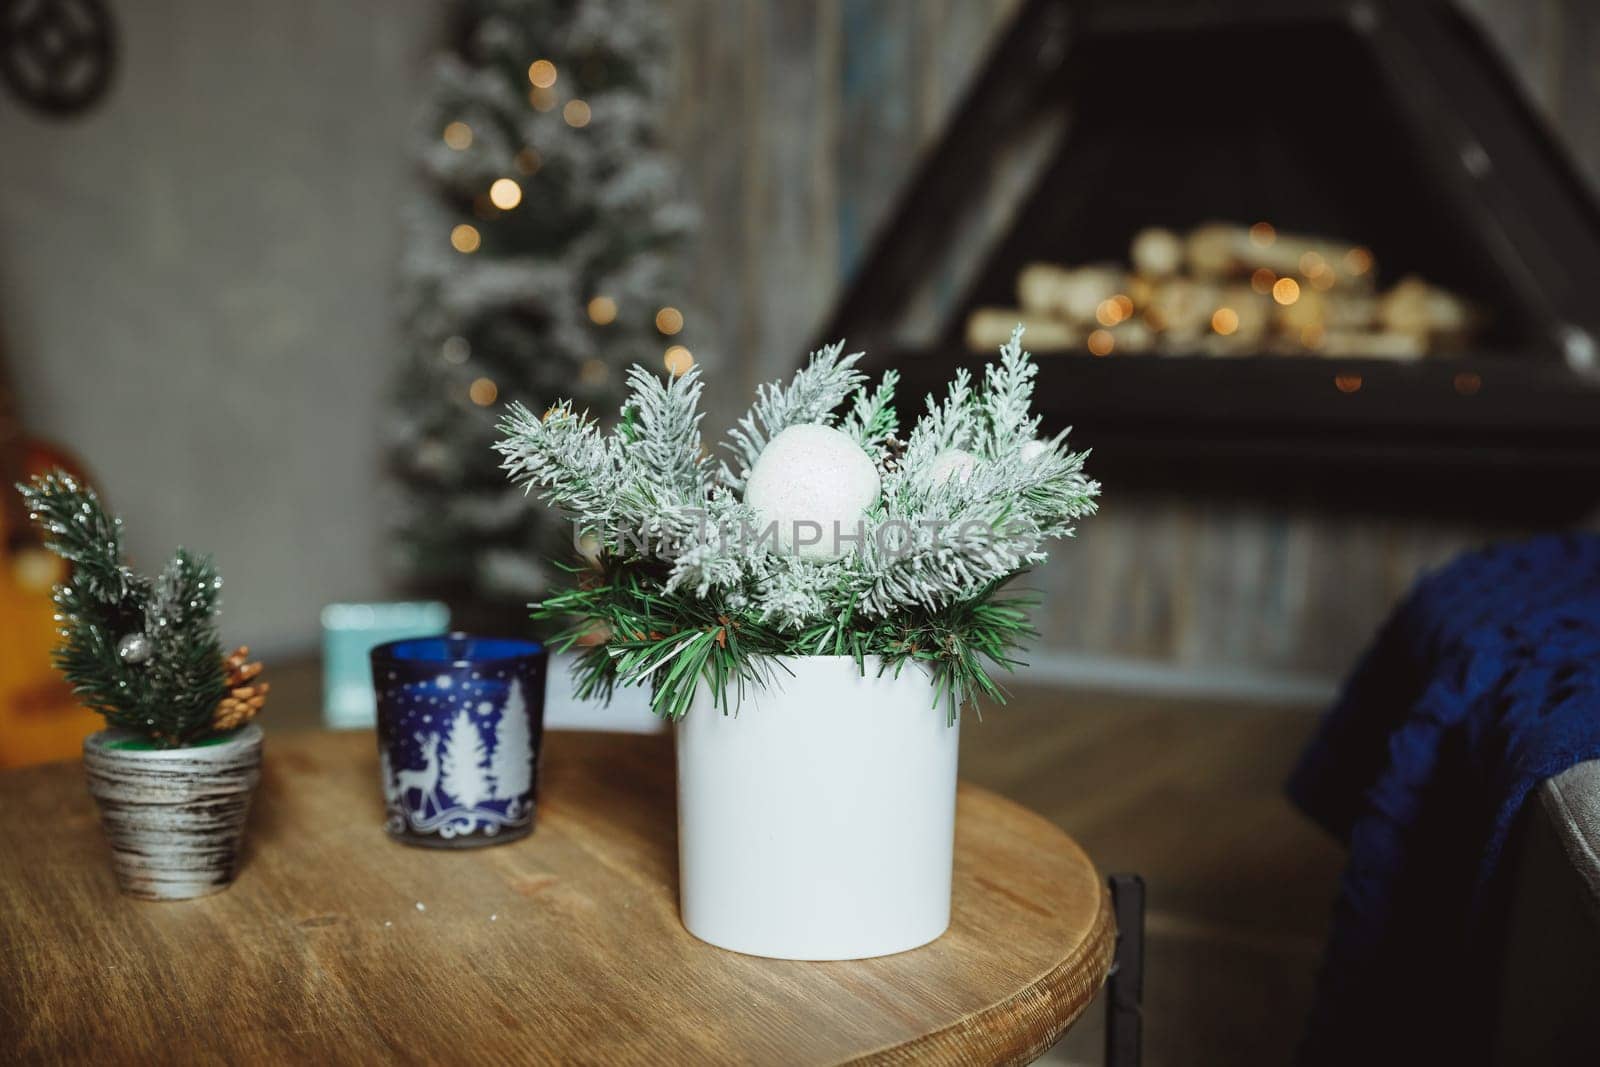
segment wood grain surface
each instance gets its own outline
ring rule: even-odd
[[[79,764],[57,764],[0,774],[0,1060],[141,1062],[1020,1063],[1039,1055],[1072,1023],[1104,981],[1115,938],[1102,881],[1079,847],[1043,818],[979,788],[963,786],[959,799],[953,921],[949,933],[930,946],[892,957],[841,963],[770,961],[717,950],[692,938],[678,922],[672,759],[669,738],[557,733],[548,737],[538,827],[531,838],[501,846],[457,853],[407,848],[384,837],[373,737],[365,733],[270,737],[242,872],[230,891],[195,901],[150,904],[118,895]]]

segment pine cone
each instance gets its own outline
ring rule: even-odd
[[[229,691],[219,703],[214,713],[214,727],[218,730],[232,730],[250,721],[263,708],[270,686],[265,682],[250,684],[264,669],[262,662],[247,662],[249,651],[247,646],[241,646],[224,659]]]
[[[906,451],[906,444],[892,434],[884,440],[883,450],[882,467],[885,472],[893,472],[897,470]]]

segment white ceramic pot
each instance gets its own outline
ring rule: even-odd
[[[226,888],[235,878],[249,804],[260,777],[262,730],[252,722],[222,740],[185,748],[156,751],[140,746],[138,736],[121,730],[102,730],[85,739],[83,751],[89,790],[99,807],[102,826],[111,847],[113,866],[120,888],[129,895],[154,900],[182,900],[211,894]]]
[[[868,658],[864,677],[851,657],[788,658],[768,686],[749,690],[731,715],[715,709],[704,685],[676,730],[678,781],[681,912],[685,926],[696,937],[723,948],[766,957],[813,960],[866,958],[909,950],[939,937],[949,923],[959,729],[935,703],[928,672],[912,665],[879,678],[877,658]]]

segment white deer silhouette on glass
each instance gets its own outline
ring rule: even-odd
[[[422,769],[402,769],[396,776],[396,796],[403,801],[411,789],[419,790],[418,814],[426,816],[430,800],[435,811],[440,807],[437,791],[440,770],[438,757],[439,735],[425,736],[418,732],[415,737],[421,743],[425,764]]]

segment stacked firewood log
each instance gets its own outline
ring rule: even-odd
[[[1018,308],[979,308],[967,320],[967,341],[974,351],[991,351],[1006,340],[1017,321],[1027,326],[1026,345],[1033,352],[1150,353],[1226,356],[1256,354],[1291,354],[1412,359],[1459,350],[1468,340],[1480,317],[1463,298],[1411,275],[1382,292],[1376,286],[1376,264],[1369,249],[1328,239],[1280,233],[1266,222],[1248,226],[1212,222],[1183,235],[1161,228],[1146,228],[1133,237],[1129,268],[1116,263],[1068,267],[1043,262],[1026,265],[1017,279]]]

